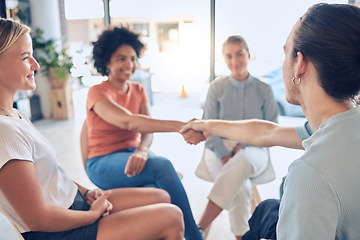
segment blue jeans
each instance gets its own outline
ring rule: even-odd
[[[130,156],[135,152],[136,148],[128,148],[102,156],[92,158],[87,161],[86,171],[91,181],[101,189],[109,189],[131,187],[154,187],[162,189],[168,192],[171,198],[171,203],[177,205],[183,212],[185,227],[185,238],[189,240],[203,239],[194,220],[186,193],[184,188],[172,164],[168,159],[156,155],[150,151],[149,151],[146,165],[141,173],[132,177],[128,177],[124,173],[125,167]]]

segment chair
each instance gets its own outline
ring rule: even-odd
[[[267,150],[268,152],[269,157],[268,158],[269,160],[267,168],[259,175],[253,178],[250,178],[251,182],[253,186],[253,197],[251,201],[251,212],[253,212],[258,204],[261,202],[261,198],[256,186],[257,185],[264,184],[273,181],[275,178],[275,172],[272,164],[271,161],[269,150]],[[214,181],[210,174],[206,165],[204,155],[205,151],[205,147],[200,161],[196,169],[195,174],[198,177],[206,181],[212,182]]]
[[[251,202],[251,213],[253,213],[255,209],[261,202],[261,198],[256,186],[257,185],[264,184],[274,180],[275,178],[275,172],[272,164],[271,161],[269,150],[267,149],[269,157],[267,158],[269,159],[267,168],[259,175],[253,178],[249,178],[253,186],[252,189],[252,194],[253,196]],[[204,181],[214,182],[214,181],[209,172],[207,166],[205,162],[205,147],[200,161],[195,171],[195,175],[201,179],[206,180]],[[205,230],[205,233],[203,234],[203,238],[206,239],[209,233],[211,226],[210,224]]]
[[[86,120],[85,118],[80,134],[80,141],[81,153],[84,167],[86,170],[87,156],[87,147],[88,143],[87,132],[88,128],[87,125]]]
[[[13,240],[23,240],[23,238],[19,231],[18,230],[13,224],[5,215],[0,212],[0,239]]]

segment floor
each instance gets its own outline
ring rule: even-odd
[[[52,142],[58,157],[58,162],[60,166],[66,170],[70,177],[79,183],[90,188],[94,186],[87,177],[82,164],[79,141],[79,137],[82,123],[85,118],[85,102],[87,90],[88,89],[84,88],[73,92],[74,99],[75,117],[68,120],[51,120],[47,119],[34,122],[38,129]],[[195,219],[199,219],[204,209],[207,202],[207,195],[211,187],[211,183],[206,182],[198,178],[194,175],[194,171],[200,159],[204,145],[201,143],[195,146],[187,145],[183,140],[181,135],[176,133],[155,133],[152,147],[152,151],[171,160],[176,170],[182,173],[184,177],[182,181],[188,195]],[[199,94],[195,93],[188,93],[188,97],[179,97],[179,93],[153,93],[152,117],[163,119],[174,119],[183,121],[187,121],[193,118],[201,118],[202,112],[200,101]],[[258,186],[258,189],[262,199],[273,198],[279,198],[279,193],[278,189],[282,178],[286,173],[288,166],[291,162],[302,154],[302,150],[293,150],[280,147],[274,147],[270,149],[272,161],[276,172],[276,179],[270,183]],[[225,211],[213,222],[208,239],[211,240],[224,240],[235,239],[230,230],[227,212]],[[304,118],[284,117],[280,117],[279,121],[280,125],[295,126],[302,124],[305,120]]]

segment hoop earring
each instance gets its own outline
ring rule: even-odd
[[[299,77],[294,77],[292,80],[293,84],[297,86],[301,84],[301,78]]]

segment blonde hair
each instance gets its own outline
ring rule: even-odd
[[[224,55],[224,50],[227,45],[229,44],[233,44],[235,43],[240,45],[246,49],[248,53],[250,53],[248,45],[245,39],[242,37],[238,35],[232,35],[234,36],[229,36],[225,41],[223,44],[222,48],[222,52]]]
[[[25,34],[29,34],[31,30],[30,27],[27,26],[23,24],[15,22],[11,20],[0,18],[0,55],[3,53],[10,47],[21,37]]]

